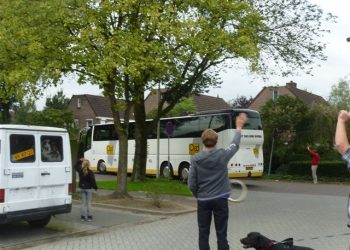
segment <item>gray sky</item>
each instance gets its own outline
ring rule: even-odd
[[[221,74],[223,82],[220,88],[211,89],[207,95],[218,96],[228,101],[242,95],[249,97],[255,97],[264,86],[283,85],[291,80],[297,83],[297,87],[321,96],[327,100],[332,86],[337,83],[340,79],[345,78],[350,79],[350,42],[346,42],[346,38],[350,36],[350,0],[312,0],[310,1],[320,6],[326,12],[330,12],[334,15],[338,16],[337,22],[324,26],[332,32],[325,35],[324,40],[328,44],[324,54],[328,57],[327,61],[316,62],[312,75],[308,75],[303,72],[296,72],[296,76],[289,76],[288,78],[278,77],[270,77],[269,81],[264,81],[260,78],[250,75],[246,69],[228,69]],[[101,94],[101,90],[97,86],[93,86],[89,84],[79,85],[76,83],[75,79],[71,77],[64,80],[63,85],[53,88],[49,88],[45,90],[43,98],[37,101],[37,106],[40,111],[45,104],[46,97],[53,96],[58,90],[63,89],[65,95],[70,98],[73,94],[92,94],[97,95]]]

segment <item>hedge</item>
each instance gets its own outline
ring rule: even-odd
[[[318,168],[317,173],[317,175],[321,176],[332,177],[350,177],[350,172],[348,171],[346,162],[342,161],[321,161]],[[292,161],[288,164],[284,164],[279,167],[276,171],[276,173],[281,174],[294,175],[298,175],[303,176],[312,174],[311,173],[311,168],[310,161]]]

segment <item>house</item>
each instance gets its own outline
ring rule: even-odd
[[[231,108],[231,106],[225,102],[222,98],[199,94],[197,95],[193,95],[191,96],[197,112],[214,110],[227,109]],[[166,92],[166,89],[162,89],[161,88],[159,92],[156,88],[149,93],[145,100],[145,109],[146,113],[148,113],[153,110],[157,108],[158,104],[158,97],[159,99],[158,93],[160,92],[161,96],[159,97],[162,98],[162,93]]]
[[[259,111],[264,104],[271,99],[275,100],[279,96],[283,95],[287,95],[292,97],[296,97],[300,99],[307,105],[310,107],[314,106],[315,104],[319,104],[328,105],[327,101],[322,97],[303,90],[297,88],[297,83],[290,81],[284,86],[272,86],[264,87],[252,101],[248,108]]]
[[[109,102],[107,98],[103,96],[100,96],[84,94],[82,95],[73,95],[70,100],[68,104],[68,110],[72,111],[75,123],[79,128],[81,128],[95,124],[100,124],[109,123],[113,121],[113,117]]]

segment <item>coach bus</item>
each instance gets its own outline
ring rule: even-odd
[[[248,116],[248,120],[241,131],[242,135],[240,149],[232,158],[227,165],[230,178],[257,176],[262,176],[263,170],[263,141],[264,139],[260,116],[257,111],[245,109],[231,109],[197,113],[193,115],[165,118],[160,119],[159,161],[157,159],[157,134],[156,129],[148,134],[148,145],[146,174],[151,175],[156,175],[157,171],[157,162],[159,162],[159,171],[160,176],[170,177],[179,177],[183,182],[187,180],[190,164],[190,157],[201,150],[203,146],[201,142],[201,134],[204,129],[211,128],[215,130],[218,134],[218,142],[217,147],[222,148],[228,147],[235,133],[235,119],[238,114],[244,111]],[[80,134],[80,150],[91,163],[92,169],[101,173],[112,172],[116,173],[118,168],[118,157],[119,147],[118,138],[113,124],[102,124],[91,126],[83,129]],[[130,128],[128,146],[128,173],[132,173],[132,166],[134,157],[135,143],[133,136],[134,126],[134,122],[130,122]]]

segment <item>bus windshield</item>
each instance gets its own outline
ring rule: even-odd
[[[84,152],[90,149],[91,149],[91,141],[92,131],[92,127],[86,127],[81,130],[79,134],[78,149],[78,157],[80,158],[84,156]]]
[[[248,119],[243,128],[243,129],[252,130],[262,130],[261,118],[258,112],[250,111],[246,110],[242,110],[241,112],[238,110],[236,110],[233,115],[233,128],[235,128],[235,120],[239,113],[246,113],[248,117]]]

